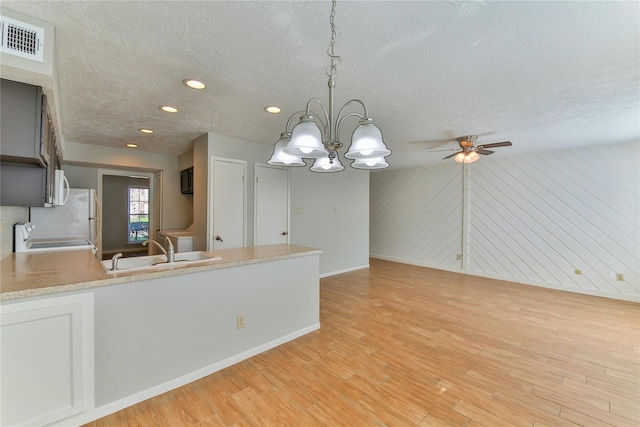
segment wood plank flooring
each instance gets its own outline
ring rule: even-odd
[[[470,426],[640,426],[640,304],[545,289],[372,259],[371,268],[321,279],[321,329],[190,384],[91,423],[86,426]]]

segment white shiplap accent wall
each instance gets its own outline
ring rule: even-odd
[[[640,200],[639,143],[634,143],[492,160],[486,157],[468,167],[469,182],[467,267],[464,272],[512,281],[626,300],[640,301]],[[450,219],[457,218],[462,222],[462,175],[460,166],[452,163],[441,166],[373,173],[371,177],[371,256],[444,269],[454,270],[460,266],[451,260],[451,247],[462,247],[461,230],[452,230]],[[442,194],[456,195],[460,202],[443,202]],[[452,208],[442,225],[441,206]],[[429,239],[429,246],[417,246],[411,242]],[[436,229],[449,231],[449,235],[434,233]],[[623,281],[616,280],[616,273],[625,275]],[[447,176],[451,179],[439,181],[436,177]],[[434,247],[445,252],[433,252]]]
[[[462,250],[462,168],[452,168],[449,164],[435,167],[372,173],[370,179],[370,256],[403,262],[408,261],[426,266],[457,269],[462,264],[456,257]]]

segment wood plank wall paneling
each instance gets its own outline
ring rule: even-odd
[[[469,166],[469,191],[467,272],[519,282],[621,299],[640,300],[640,144],[634,143],[498,159],[484,158]],[[461,269],[454,256],[462,247],[460,228],[455,227],[462,222],[462,168],[455,162],[418,169],[384,171],[371,174],[370,253],[374,257],[451,270]],[[616,274],[623,274],[623,280],[617,280]]]
[[[370,252],[372,256],[388,256],[398,260],[410,260],[430,266],[445,266],[451,268],[459,268],[461,264],[456,255],[462,252],[462,168],[453,168],[442,165],[434,168],[427,168],[389,171],[383,174],[377,173],[371,174],[370,221]]]

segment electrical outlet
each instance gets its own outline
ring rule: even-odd
[[[457,254],[456,259],[457,260],[461,260],[462,258],[462,254]]]
[[[303,208],[299,206],[296,206],[295,209],[295,213],[301,213],[303,212]]]
[[[617,273],[616,276],[616,280],[619,281],[624,281],[624,275],[621,273]]]
[[[245,327],[245,320],[243,315],[238,315],[237,318],[237,329],[240,329]]]

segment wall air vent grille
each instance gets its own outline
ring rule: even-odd
[[[44,29],[0,15],[0,27],[2,31],[0,48],[0,52],[34,60],[43,62],[44,34]]]

